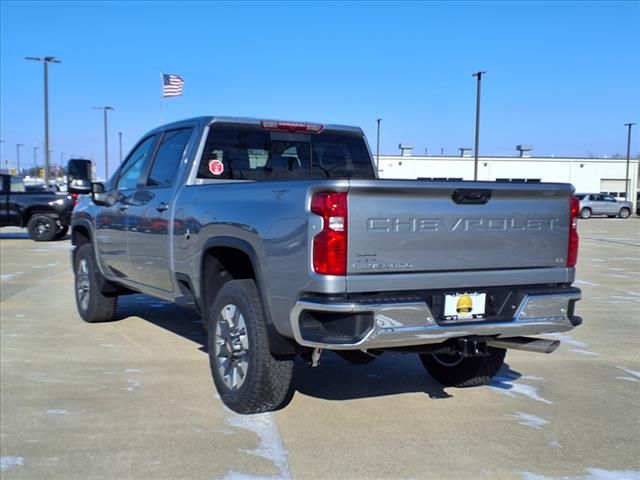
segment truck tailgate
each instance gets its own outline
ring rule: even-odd
[[[569,227],[569,206],[573,188],[567,184],[528,184],[483,182],[379,181],[351,181],[348,194],[348,274],[387,274],[392,273],[512,269],[526,268],[563,267],[566,262]]]

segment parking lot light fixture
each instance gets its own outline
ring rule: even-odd
[[[625,187],[625,201],[629,201],[629,171],[630,157],[631,135],[631,127],[637,124],[634,123],[627,123],[624,125],[628,128],[627,137],[627,145],[626,164]]]
[[[16,145],[16,155],[17,153],[16,160],[16,171],[17,175],[20,175],[20,148],[24,146],[24,144],[19,143],[17,144]]]
[[[476,110],[475,140],[474,155],[474,181],[477,181],[478,177],[478,158],[479,142],[480,120],[480,109],[481,87],[481,81],[482,75],[486,73],[486,71],[478,71],[472,74],[472,76],[477,77],[477,87]]]
[[[376,174],[380,173],[379,172],[380,147],[380,125],[382,118],[378,118],[376,119],[377,125],[377,133],[376,160]]]
[[[103,110],[104,120],[104,131],[105,153],[105,177],[108,181],[109,178],[108,157],[108,124],[107,115],[108,111],[116,110],[110,106],[104,106],[102,107],[94,107],[92,109]]]
[[[26,60],[43,62],[44,68],[44,118],[45,140],[44,146],[45,158],[44,181],[46,186],[48,184],[48,178],[50,158],[49,148],[48,101],[48,67],[49,63],[63,63],[53,56],[47,56],[45,57],[25,57]]]

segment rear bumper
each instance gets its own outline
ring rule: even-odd
[[[503,338],[561,332],[567,331],[582,323],[582,319],[573,314],[574,303],[581,298],[581,291],[576,288],[566,288],[562,290],[538,291],[524,294],[518,305],[513,307],[512,318],[462,323],[445,323],[435,317],[426,301],[414,300],[363,302],[332,301],[315,298],[302,298],[296,303],[290,318],[295,340],[302,346],[341,350],[393,348],[441,343],[451,338],[473,336],[490,336],[496,338]]]

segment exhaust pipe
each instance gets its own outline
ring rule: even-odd
[[[514,349],[548,354],[553,352],[560,346],[560,341],[556,340],[541,339],[528,337],[511,337],[509,338],[492,339],[487,341],[487,345],[495,348]]]

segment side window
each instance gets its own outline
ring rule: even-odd
[[[158,148],[147,182],[147,186],[171,187],[179,168],[185,148],[193,130],[191,129],[179,129],[165,132]]]
[[[11,176],[10,179],[10,191],[14,193],[21,193],[26,192],[26,189],[24,184],[21,178],[13,176]]]
[[[142,141],[130,155],[123,167],[119,178],[116,187],[119,190],[133,189],[137,186],[149,158],[152,153],[152,149],[155,142],[155,136],[151,136]]]

